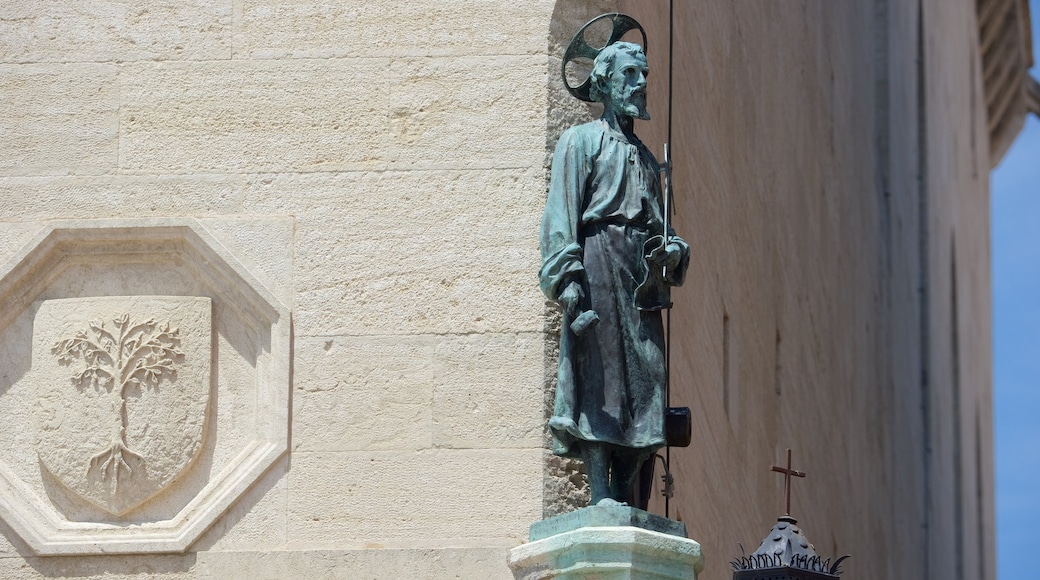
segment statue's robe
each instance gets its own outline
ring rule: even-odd
[[[540,286],[547,297],[556,301],[571,281],[579,281],[585,293],[578,313],[564,313],[560,336],[558,379],[553,417],[549,421],[556,454],[580,458],[581,441],[601,442],[646,455],[665,445],[664,424],[664,385],[665,381],[664,340],[661,312],[642,310],[635,303],[636,288],[648,276],[644,247],[649,238],[663,234],[663,201],[659,177],[659,165],[647,148],[635,137],[630,139],[601,120],[570,128],[560,138],[553,158],[550,188],[542,221]],[[681,285],[689,260],[689,246],[677,236],[669,239],[683,250],[680,263],[658,279],[661,286]],[[598,325],[580,337],[569,328],[574,315],[591,308],[601,317]]]

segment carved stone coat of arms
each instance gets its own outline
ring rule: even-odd
[[[123,515],[161,492],[190,468],[202,447],[211,388],[212,310],[210,298],[171,296],[115,296],[38,301],[33,324],[32,369],[37,394],[35,416],[37,429],[36,448],[42,469],[72,493],[114,515]]]

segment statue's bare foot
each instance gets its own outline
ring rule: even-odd
[[[607,497],[600,500],[595,504],[598,506],[626,506],[629,505],[625,502],[621,502],[609,497]]]

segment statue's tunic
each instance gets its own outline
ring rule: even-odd
[[[578,440],[601,442],[633,450],[637,453],[649,453],[664,445],[664,341],[661,311],[641,311],[634,302],[635,289],[647,277],[643,246],[650,237],[663,233],[663,211],[658,162],[642,143],[614,130],[601,120],[570,128],[561,136],[554,155],[550,188],[542,222],[540,286],[547,297],[556,301],[571,281],[578,281],[586,293],[578,311],[594,310],[600,318],[599,324],[580,337],[570,329],[573,313],[564,313],[560,341],[558,378],[554,414],[549,423],[554,439],[555,454],[580,457]],[[676,236],[669,239],[682,249],[681,264],[667,274],[662,284],[681,285],[689,259],[688,245]]]

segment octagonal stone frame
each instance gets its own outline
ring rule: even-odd
[[[199,537],[288,450],[290,378],[290,310],[235,257],[234,253],[194,218],[59,220],[44,223],[41,231],[0,269],[0,303],[6,306],[0,317],[0,331],[32,304],[61,270],[62,262],[72,256],[115,256],[148,253],[181,254],[214,287],[224,289],[242,309],[248,309],[255,319],[269,325],[270,355],[257,360],[256,383],[255,428],[248,443],[171,519],[123,526],[101,523],[69,521],[23,481],[4,462],[0,460],[0,518],[38,555],[74,555],[152,553],[182,553]]]

